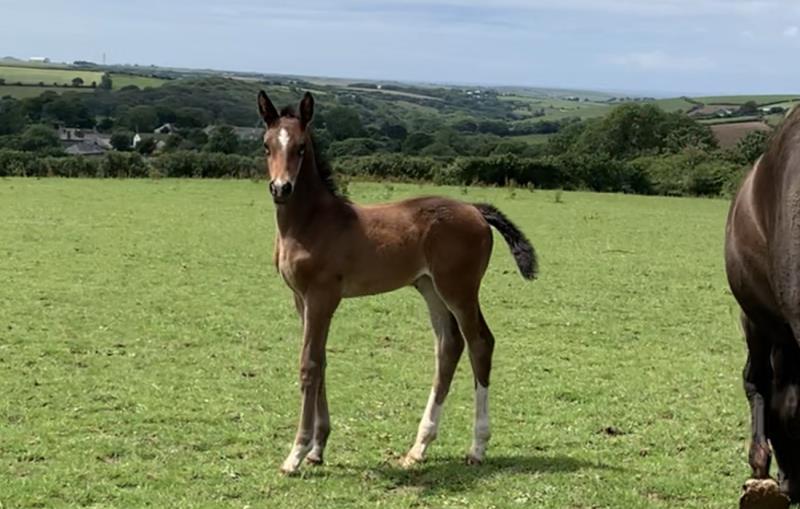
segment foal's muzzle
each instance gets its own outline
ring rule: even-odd
[[[271,181],[269,184],[269,189],[274,201],[277,203],[283,203],[291,195],[293,187],[291,182],[282,182]]]

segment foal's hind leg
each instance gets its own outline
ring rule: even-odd
[[[495,340],[480,310],[477,289],[470,291],[456,291],[448,289],[446,285],[437,286],[440,290],[444,299],[457,321],[461,332],[467,343],[474,377],[475,389],[475,403],[474,438],[466,460],[468,464],[479,464],[483,461],[490,436],[490,426],[488,402],[488,392],[493,352]]]
[[[435,336],[436,368],[432,389],[422,418],[419,425],[415,443],[401,461],[405,467],[424,460],[426,451],[431,442],[436,438],[443,404],[449,390],[453,376],[464,347],[464,342],[455,319],[437,293],[429,277],[422,277],[414,285],[425,299],[429,310],[431,321]]]

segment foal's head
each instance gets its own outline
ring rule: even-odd
[[[291,109],[285,109],[280,115],[263,90],[258,93],[259,112],[266,125],[267,129],[264,135],[264,145],[270,182],[269,189],[276,204],[285,204],[296,187],[298,176],[305,160],[307,147],[312,146],[308,128],[313,116],[314,101],[311,94],[307,92],[300,103],[299,115],[294,114]]]

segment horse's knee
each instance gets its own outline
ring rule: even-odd
[[[300,382],[301,390],[309,390],[321,381],[323,367],[321,362],[315,361],[310,359],[306,359],[301,363],[300,372]]]

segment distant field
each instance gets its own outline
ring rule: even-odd
[[[60,94],[66,92],[73,91],[87,92],[93,90],[89,86],[93,81],[99,85],[103,72],[97,71],[88,71],[80,69],[65,69],[60,67],[0,65],[0,78],[5,80],[6,85],[0,85],[0,97],[9,95],[18,99],[37,96],[46,91],[52,91]],[[132,85],[142,88],[159,86],[167,81],[151,77],[111,73],[113,89],[117,89]],[[53,84],[64,85],[70,85],[75,77],[80,77],[84,82],[84,87],[74,87],[64,88]],[[36,85],[41,82],[45,86],[19,86],[11,84],[18,83]]]
[[[166,80],[144,76],[138,76],[123,74],[118,74],[112,73],[111,76],[113,89],[118,89],[130,85],[134,85],[140,88],[157,87],[168,81]]]
[[[48,86],[56,83],[60,85],[65,84],[70,84],[74,78],[80,77],[87,86],[93,82],[99,84],[103,73],[96,71],[48,68],[42,67],[26,67],[6,66],[0,66],[0,78],[5,79],[5,83],[37,84],[41,82]]]
[[[500,101],[515,102],[518,106],[514,111],[519,115],[524,115],[532,109],[535,110],[540,109],[544,110],[545,115],[540,117],[536,117],[537,120],[556,120],[569,117],[592,118],[605,115],[610,110],[612,106],[606,103],[569,101],[562,98],[544,97],[537,97],[521,95],[504,95],[499,97]]]
[[[768,131],[771,129],[768,125],[761,121],[750,121],[752,122],[725,123],[712,125],[711,129],[721,148],[730,148],[735,146],[739,140],[752,131]]]
[[[740,96],[720,96],[700,97],[694,98],[698,101],[706,104],[735,105],[740,105],[750,101],[754,101],[760,106],[775,104],[775,103],[790,102],[794,100],[800,99],[800,94],[792,95],[762,95]]]
[[[677,111],[681,110],[687,112],[697,106],[695,103],[689,101],[684,98],[671,98],[669,99],[663,99],[657,100],[653,103],[661,108],[666,111]]]
[[[357,87],[347,87],[347,90],[351,90],[363,92],[384,94],[412,98],[428,100],[435,101],[441,101],[442,99],[436,97],[425,95],[393,90],[377,89]]]

